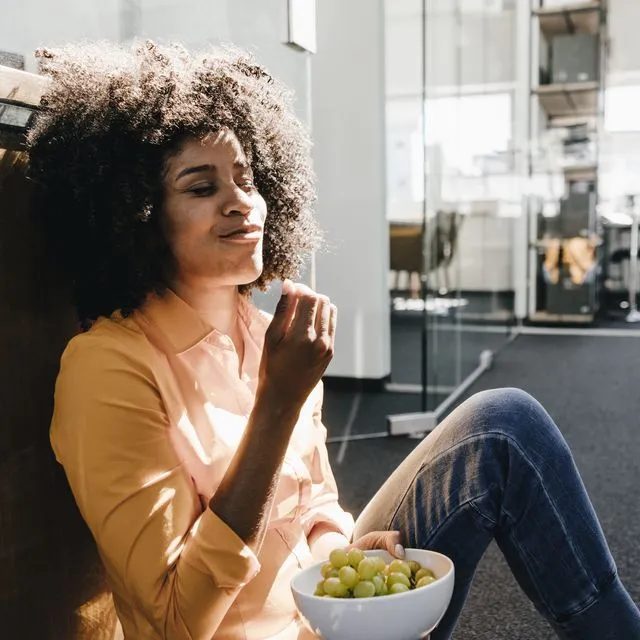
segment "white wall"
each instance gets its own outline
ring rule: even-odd
[[[143,9],[141,17],[141,35],[179,41],[190,47],[197,48],[208,42],[232,43],[252,51],[260,62],[296,92],[296,111],[301,118],[306,119],[308,114],[308,82],[309,68],[307,62],[307,54],[286,45],[288,30],[288,4],[286,0],[140,0]]]
[[[162,42],[177,41],[190,48],[197,49],[211,44],[232,43],[252,51],[268,69],[296,91],[296,113],[305,120],[308,114],[308,84],[309,70],[306,54],[286,45],[288,26],[287,0],[102,0],[98,3],[81,0],[28,0],[22,3],[0,0],[0,50],[23,54],[26,59],[26,71],[36,71],[33,51],[40,46],[53,46],[75,41],[102,39],[118,41],[133,31],[139,37],[149,37]],[[134,25],[126,25],[127,21],[135,21]]]
[[[91,3],[81,0],[58,0],[50,2],[43,0],[28,0],[19,3],[8,0],[0,0],[0,49],[25,55],[25,67],[27,71],[35,71],[36,67],[32,52],[40,46],[60,44],[81,39],[106,39],[117,40],[119,36],[118,7],[118,0],[103,0],[98,3]]]
[[[101,39],[117,41],[131,32],[124,21],[135,19],[133,30],[139,37],[149,37],[163,42],[178,41],[190,48],[199,48],[211,43],[233,43],[253,51],[261,62],[296,91],[298,114],[305,119],[308,112],[307,96],[308,72],[306,54],[286,45],[288,26],[287,0],[102,0],[96,3],[83,0],[28,0],[19,3],[8,0],[0,0],[0,49],[25,55],[27,71],[35,71],[34,50],[42,45],[53,46],[71,41]]]
[[[636,80],[640,79],[640,40],[638,36],[638,26],[640,22],[640,3],[635,0],[609,0],[608,23],[611,46],[608,64],[609,70],[609,84],[624,81],[625,77],[635,77]]]
[[[384,22],[382,0],[319,0],[317,7],[318,33],[318,51],[313,60],[312,88],[313,126],[315,141],[314,161],[319,183],[318,218],[326,233],[328,250],[317,256],[317,288],[328,294],[339,307],[339,324],[336,353],[329,374],[337,376],[380,379],[390,373],[389,301],[387,286],[388,258],[388,228],[385,215]]]

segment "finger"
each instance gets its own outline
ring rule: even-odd
[[[330,346],[333,350],[335,343],[335,335],[337,323],[337,308],[334,304],[330,304],[330,314],[328,332],[331,343]]]
[[[366,534],[354,541],[347,549],[356,548],[363,550],[367,550],[386,549],[385,539],[386,541],[387,531],[374,531]]]
[[[315,319],[315,325],[316,337],[329,340],[329,330],[331,311],[331,305],[328,297],[319,295],[318,306]]]
[[[296,289],[297,299],[297,305],[291,327],[292,332],[299,337],[306,337],[315,338],[315,321],[318,305],[318,297],[310,288],[303,285],[297,285]]]
[[[293,293],[295,290],[295,284],[289,279],[287,278],[282,281],[282,294],[287,295]]]
[[[287,332],[296,311],[298,300],[295,294],[296,288],[294,284],[289,280],[283,280],[282,293],[278,303],[272,320],[269,329],[270,338],[277,342],[281,340]]]
[[[400,532],[396,531],[380,531],[378,532],[371,532],[358,539],[346,548],[347,551],[353,548],[357,548],[363,550],[373,550],[380,549],[385,550],[393,557],[400,559],[405,558],[405,553]]]
[[[404,559],[405,555],[404,546],[403,546],[400,532],[396,531],[387,532],[384,540],[385,546],[384,548],[393,556],[400,559]]]
[[[344,549],[348,551],[355,548],[363,550],[366,550],[370,548],[368,545],[368,541],[371,537],[370,534],[366,534],[355,540]]]

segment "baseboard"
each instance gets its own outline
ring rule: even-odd
[[[511,297],[515,296],[515,291],[512,289],[486,290],[476,289],[464,289],[460,290],[456,289],[452,289],[448,293],[441,296],[437,290],[430,289],[427,294],[434,297],[453,298],[459,295],[463,297],[472,297],[476,296],[483,297],[489,297],[494,295],[507,297]],[[405,297],[410,298],[412,292],[409,290],[390,290],[389,295],[391,299],[395,297]]]
[[[377,393],[385,391],[385,386],[390,380],[390,374],[381,378],[360,378],[337,376],[327,376],[323,378],[324,387],[328,390],[347,392],[362,392]]]

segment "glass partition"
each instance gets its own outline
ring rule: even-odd
[[[386,71],[388,206],[390,233],[390,268],[389,283],[392,332],[392,391],[426,394],[423,409],[430,411],[442,409],[468,379],[477,374],[507,339],[514,312],[514,243],[517,219],[521,212],[520,182],[516,176],[514,144],[515,102],[515,2],[486,2],[482,0],[386,0]]]

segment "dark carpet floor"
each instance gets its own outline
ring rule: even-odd
[[[487,349],[494,351],[503,344],[507,336],[507,328],[486,328],[479,326],[458,326],[447,320],[437,320],[431,319],[428,334],[428,384],[436,386],[456,386],[478,366],[481,352]],[[391,341],[392,381],[403,383],[419,383],[421,379],[421,364],[419,356],[421,348],[421,317],[408,317],[400,318],[396,316],[392,321]],[[457,363],[456,352],[461,356]]]
[[[638,487],[640,483],[640,399],[639,393],[640,340],[631,337],[611,338],[523,336],[502,351],[492,370],[481,377],[471,392],[502,386],[516,386],[528,391],[544,404],[559,426],[571,447],[608,539],[622,578],[636,602],[640,601],[640,503]],[[455,640],[545,640],[554,638],[549,626],[540,618],[519,589],[496,547],[492,545],[480,565],[466,606],[454,636]],[[346,449],[337,443],[329,446],[343,504],[357,515],[389,474],[418,443],[415,439],[398,438],[350,443]],[[354,432],[384,430],[386,413],[417,410],[416,397],[391,394],[369,394],[358,401]],[[355,395],[328,391],[325,402],[325,420],[330,436],[340,435],[354,407]]]

